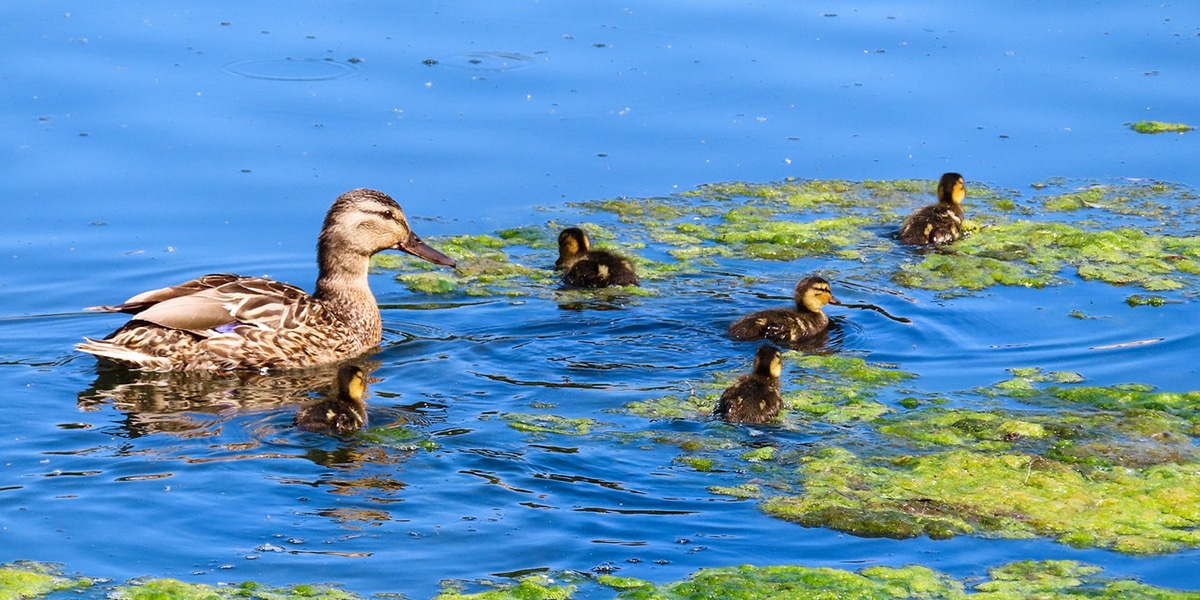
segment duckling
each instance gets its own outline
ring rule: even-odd
[[[809,276],[800,280],[795,287],[794,296],[796,309],[772,309],[755,312],[736,321],[729,327],[729,335],[738,340],[765,339],[781,345],[793,346],[826,330],[829,324],[829,319],[822,309],[825,304],[841,304],[832,294],[829,283],[819,276]]]
[[[601,288],[609,286],[639,286],[639,280],[632,264],[628,259],[604,250],[591,250],[589,240],[585,232],[579,228],[566,228],[558,236],[559,256],[554,267],[563,271],[563,282],[570,286],[588,288]]]
[[[327,430],[337,433],[345,433],[365,427],[367,423],[367,406],[364,398],[367,384],[365,372],[358,366],[347,364],[338,368],[336,395],[323,400],[308,404],[299,409],[294,417],[294,425],[301,429],[314,432]]]
[[[782,354],[773,346],[763,345],[757,351],[751,373],[740,378],[722,393],[713,414],[727,421],[760,424],[773,420],[780,412],[782,405],[779,379],[782,369]]]
[[[962,223],[965,218],[961,203],[965,197],[965,189],[963,177],[957,173],[946,173],[941,176],[937,189],[938,203],[923,207],[913,212],[903,223],[899,233],[899,239],[903,244],[920,245],[931,244],[935,246],[951,243],[962,237]]]
[[[439,265],[454,266],[456,262],[423,242],[411,229],[400,206],[388,195],[371,189],[356,189],[338,196],[327,213],[317,244],[318,279],[312,296],[295,286],[267,279],[226,274],[208,275],[174,286],[141,293],[118,305],[92,307],[88,310],[132,313],[132,319],[102,340],[87,339],[76,348],[118,366],[155,371],[194,370],[284,369],[326,364],[358,355],[380,343],[382,330],[380,311],[368,284],[369,257],[385,248],[402,251]]]

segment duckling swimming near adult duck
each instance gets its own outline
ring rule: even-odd
[[[338,433],[345,433],[365,427],[367,423],[367,406],[364,398],[367,384],[365,372],[356,365],[345,364],[338,369],[336,395],[323,400],[308,404],[299,409],[294,417],[294,426],[307,431],[332,431]]]
[[[784,346],[793,346],[826,330],[829,324],[829,317],[823,313],[823,307],[827,304],[841,304],[833,297],[828,281],[818,276],[810,276],[799,280],[794,291],[795,309],[772,309],[755,312],[736,321],[729,327],[729,335],[738,340],[748,340],[765,339]]]
[[[920,245],[931,244],[937,246],[953,242],[962,237],[962,224],[965,217],[961,204],[966,195],[963,177],[957,173],[946,173],[941,176],[937,189],[938,203],[920,208],[912,213],[903,223],[899,232],[899,239],[903,244]]]
[[[581,228],[565,228],[558,237],[559,255],[554,267],[563,271],[562,281],[569,286],[588,288],[601,288],[611,286],[639,286],[639,279],[632,264],[628,259],[604,250],[591,250],[588,236]]]
[[[780,412],[782,405],[782,398],[780,394],[780,376],[782,369],[782,355],[774,346],[764,345],[756,353],[751,373],[740,378],[723,392],[712,414],[730,422],[736,422],[760,424],[773,420]]]
[[[225,274],[207,275],[175,286],[144,292],[119,305],[91,307],[95,310],[132,313],[133,319],[100,341],[87,338],[77,348],[121,367],[159,371],[184,370],[284,369],[328,363],[359,355],[380,342],[382,330],[380,311],[367,282],[370,256],[384,249],[400,250],[436,264],[454,266],[456,262],[421,241],[411,229],[400,206],[385,193],[368,189],[356,189],[338,196],[327,213],[317,244],[318,279],[312,296],[296,286],[266,279]]]

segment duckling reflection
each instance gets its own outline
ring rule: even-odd
[[[306,405],[299,409],[294,418],[294,425],[303,430],[316,432],[328,430],[337,433],[345,433],[363,428],[367,423],[367,406],[364,398],[367,385],[365,372],[357,365],[347,364],[338,368],[336,394],[326,399]]]
[[[782,369],[782,359],[780,351],[769,345],[763,345],[756,353],[751,373],[740,378],[723,392],[712,414],[730,422],[761,424],[773,420],[780,412],[782,405],[782,398],[780,394],[780,377]]]
[[[214,427],[246,411],[269,411],[295,406],[317,392],[328,389],[337,374],[334,364],[304,369],[296,369],[270,374],[246,371],[235,371],[223,374],[189,371],[162,372],[120,369],[99,371],[91,386],[77,394],[78,408],[83,411],[114,410],[124,414],[124,418],[118,425],[130,438],[159,433],[191,435],[200,430]],[[369,372],[380,366],[376,360],[363,362],[363,369]]]
[[[603,250],[591,250],[588,236],[581,228],[566,228],[558,236],[559,256],[555,264],[555,268],[563,271],[562,281],[567,285],[586,288],[601,288],[611,286],[639,286],[639,279],[631,262],[622,256]]]
[[[913,245],[931,245],[938,246],[951,243],[962,237],[962,223],[965,217],[961,204],[965,196],[965,187],[962,175],[951,172],[942,175],[937,188],[938,202],[916,210],[904,221],[899,232],[899,238],[902,243]]]
[[[818,276],[810,276],[798,281],[794,291],[795,309],[772,309],[755,312],[736,321],[729,326],[729,335],[736,340],[751,340],[764,339],[782,345],[793,347],[825,332],[831,322],[822,309],[827,304],[841,304],[833,297],[828,281]]]

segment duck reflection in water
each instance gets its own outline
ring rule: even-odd
[[[365,427],[368,419],[365,398],[367,384],[365,372],[357,365],[345,364],[338,368],[336,390],[334,394],[325,399],[305,405],[294,416],[294,426],[307,431],[329,431],[337,433],[345,433]]]
[[[237,371],[222,374],[184,371],[162,372],[127,370],[101,370],[90,387],[77,394],[78,407],[84,411],[104,410],[106,404],[126,415],[120,426],[132,438],[157,433],[193,434],[216,427],[239,414],[286,409],[312,398],[312,394],[328,390],[337,376],[337,370],[332,364],[318,367],[281,371],[266,375],[255,372]],[[360,363],[360,368],[366,375],[381,365],[374,360]]]

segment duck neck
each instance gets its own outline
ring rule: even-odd
[[[368,345],[373,345],[379,342],[382,332],[381,319],[377,303],[368,285],[369,256],[355,253],[341,253],[330,251],[323,242],[318,249],[318,262],[319,272],[313,296],[333,314],[349,326],[353,336]]]

